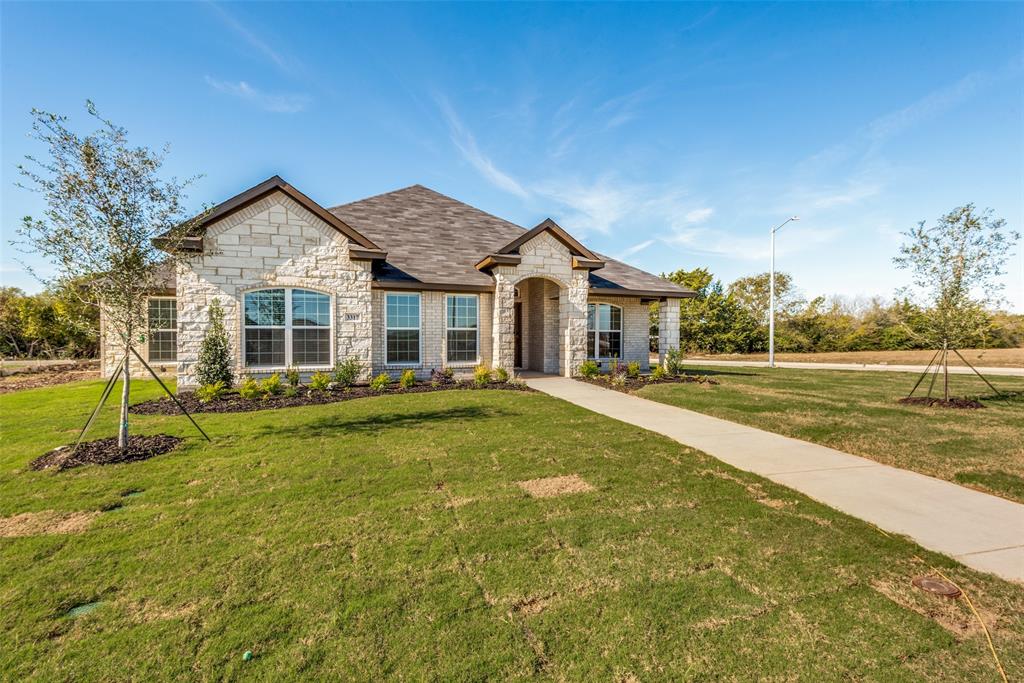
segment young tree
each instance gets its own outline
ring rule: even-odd
[[[767,326],[769,322],[770,294],[770,282],[771,276],[768,271],[758,274],[739,278],[728,286],[728,293],[761,324]],[[795,314],[802,303],[793,283],[791,275],[784,272],[775,272],[776,315],[784,317]]]
[[[87,304],[105,310],[109,332],[118,339],[125,354],[118,443],[123,450],[128,446],[128,401],[130,386],[130,355],[147,333],[144,300],[154,283],[154,266],[172,257],[199,217],[185,221],[183,189],[196,179],[162,179],[159,174],[167,152],[129,146],[126,130],[101,117],[91,101],[84,106],[100,128],[83,136],[68,127],[67,117],[33,109],[32,137],[48,149],[45,157],[26,156],[28,164],[18,166],[24,182],[18,186],[42,195],[46,207],[41,217],[26,216],[19,231],[23,244],[47,258],[56,269],[55,277],[41,280],[52,286],[67,286]],[[169,254],[158,252],[151,240],[160,235]]]
[[[941,216],[932,227],[927,227],[925,220],[903,234],[907,238],[894,261],[898,268],[910,270],[913,284],[903,292],[908,300],[920,302],[924,311],[915,331],[929,347],[942,350],[942,362],[947,378],[944,394],[948,401],[948,351],[963,348],[984,331],[988,324],[987,308],[1001,301],[1002,284],[998,279],[1011,249],[1020,237],[1019,233],[1006,229],[1006,220],[993,217],[991,209],[977,212],[974,204],[969,203]]]
[[[228,388],[232,386],[234,380],[233,365],[228,339],[224,324],[224,313],[217,299],[213,299],[209,307],[209,319],[210,323],[201,344],[195,371],[197,379],[201,385],[209,385],[221,382]]]

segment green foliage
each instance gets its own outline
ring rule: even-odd
[[[666,352],[665,369],[669,375],[676,376],[682,374],[683,370],[683,355],[678,348],[671,348]]]
[[[507,383],[510,379],[508,371],[504,367],[500,367],[495,370],[494,374],[494,378],[497,383]]]
[[[667,370],[662,365],[657,365],[651,370],[650,380],[660,380],[666,378],[669,374]]]
[[[766,327],[769,323],[770,297],[770,284],[771,276],[768,271],[758,274],[739,278],[728,286],[728,293],[737,304],[748,312],[757,323]],[[790,274],[783,272],[775,272],[776,317],[787,316],[795,313],[803,303],[797,294]]]
[[[0,356],[19,358],[93,358],[98,354],[99,328],[98,308],[83,303],[72,287],[52,287],[38,294],[30,295],[15,287],[0,287]]]
[[[598,376],[600,372],[599,366],[596,361],[588,359],[581,364],[578,370],[579,375],[585,378],[591,379]]]
[[[208,311],[208,326],[201,344],[195,370],[196,377],[200,384],[211,384],[222,381],[226,387],[231,387],[234,381],[233,360],[224,323],[224,313],[218,299],[213,299],[210,303]]]
[[[637,361],[630,361],[626,366],[626,374],[628,378],[634,379],[639,378],[641,369],[640,363]]]
[[[386,373],[381,373],[371,380],[369,385],[372,390],[379,392],[385,391],[391,383],[391,377]]]
[[[260,391],[266,396],[277,395],[281,393],[283,388],[281,378],[278,373],[274,373],[260,382]]]
[[[312,391],[324,391],[328,389],[328,387],[332,380],[330,375],[324,372],[318,372],[320,371],[314,373],[310,378],[309,386]]]
[[[492,379],[492,374],[490,369],[484,365],[479,365],[474,369],[473,382],[478,386],[484,386],[490,383]]]
[[[208,403],[220,399],[225,393],[227,388],[223,381],[219,381],[214,383],[200,386],[195,392],[196,399],[203,403]]]
[[[615,387],[620,388],[624,387],[626,383],[626,377],[625,373],[619,372],[614,372],[609,374],[608,378],[608,382],[611,386]]]
[[[300,374],[298,370],[293,367],[289,367],[286,371],[285,375],[287,383],[289,387],[296,388],[300,385]]]
[[[283,392],[283,396],[290,398],[298,395],[298,387],[294,385],[289,385],[284,388]]]
[[[343,387],[349,387],[355,384],[358,380],[362,370],[362,366],[359,360],[353,357],[349,357],[343,361],[336,364],[334,371],[334,381]]]
[[[242,382],[238,390],[239,396],[244,399],[252,400],[260,397],[262,393],[259,382],[252,377],[246,377]]]
[[[415,371],[411,369],[407,369],[400,375],[399,384],[400,388],[405,389],[412,388],[416,383],[416,375]]]

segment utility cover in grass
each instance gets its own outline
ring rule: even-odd
[[[518,482],[518,485],[532,497],[545,498],[575,493],[581,493],[593,491],[594,487],[575,474],[565,476],[542,478]]]

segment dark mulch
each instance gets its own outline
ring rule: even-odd
[[[184,440],[167,434],[152,436],[130,436],[128,447],[124,452],[119,448],[116,437],[81,443],[72,457],[73,446],[64,446],[49,452],[33,460],[30,464],[31,469],[38,470],[53,468],[59,471],[87,464],[111,464],[133,462],[143,460],[172,451]]]
[[[953,397],[947,401],[943,399],[930,397],[911,397],[907,398],[899,399],[899,403],[910,405],[921,405],[929,407],[935,407],[957,409],[980,409],[986,407],[980,402],[974,399]]]
[[[696,383],[707,385],[717,385],[720,381],[704,375],[690,375],[670,376],[655,380],[646,375],[638,378],[625,378],[625,384],[616,384],[612,382],[609,375],[602,375],[595,378],[574,377],[579,381],[626,393],[630,393],[646,386],[665,384]]]
[[[433,386],[426,383],[403,389],[394,384],[383,391],[376,391],[363,384],[343,389],[313,391],[303,387],[296,396],[277,395],[254,399],[241,398],[235,391],[208,403],[201,403],[192,392],[180,393],[177,398],[190,413],[222,413],[247,412],[271,409],[326,404],[374,396],[423,393],[438,391],[467,390],[478,390],[533,391],[521,383],[494,383],[482,386],[478,386],[471,382],[454,382]],[[144,402],[130,406],[130,412],[137,414],[166,415],[179,414],[179,409],[168,397]]]

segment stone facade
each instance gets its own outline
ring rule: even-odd
[[[642,370],[646,373],[650,368],[650,317],[649,304],[642,301],[641,297],[630,297],[590,296],[587,303],[608,303],[619,307],[622,311],[622,357],[618,360],[622,363],[639,362]],[[602,370],[608,369],[609,363],[601,362]]]
[[[669,349],[679,349],[680,339],[680,299],[669,298],[659,303],[659,364],[664,367]]]

